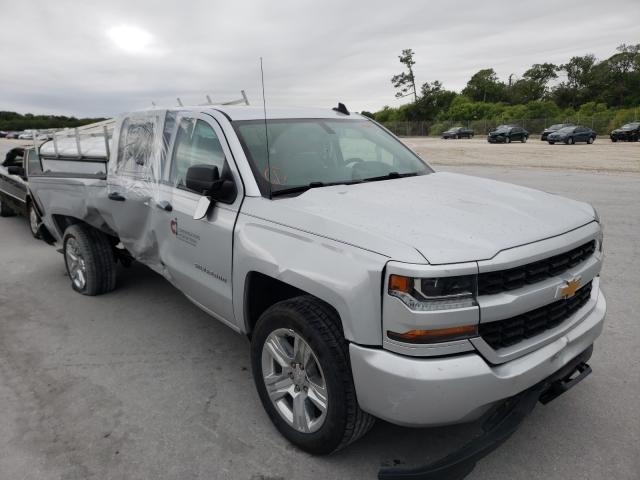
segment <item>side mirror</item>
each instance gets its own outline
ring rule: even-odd
[[[11,175],[16,175],[24,178],[25,176],[25,170],[23,167],[19,166],[9,166],[7,169],[8,174]]]
[[[222,186],[223,182],[220,178],[218,167],[210,165],[195,165],[187,169],[185,184],[187,188],[204,196],[208,196],[220,189]]]

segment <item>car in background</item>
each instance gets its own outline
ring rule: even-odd
[[[575,126],[575,124],[571,123],[560,123],[558,124],[554,124],[544,129],[541,135],[541,141],[546,141],[549,134],[553,133],[563,128],[568,127]]]
[[[513,141],[519,141],[523,143],[527,141],[529,134],[525,129],[517,125],[499,125],[496,129],[488,134],[487,139],[489,143],[510,143]]]
[[[17,138],[23,140],[29,140],[33,138],[34,131],[32,130],[24,130],[23,132],[19,134]]]
[[[0,138],[5,138],[9,132],[7,131],[0,131]]]
[[[638,141],[640,138],[640,122],[632,122],[627,124],[626,124],[619,128],[613,130],[610,134],[610,138],[612,142],[623,141]]]
[[[574,126],[565,127],[548,135],[547,140],[549,144],[561,143],[570,144],[574,144],[578,142],[584,142],[591,145],[596,139],[596,132],[588,127],[578,125]]]
[[[41,223],[39,208],[35,203],[28,188],[28,178],[31,173],[40,174],[43,170],[41,161],[35,148],[31,146],[21,146],[10,149],[0,167],[0,217],[7,217],[17,215],[22,215],[28,218],[31,232],[35,238],[40,238],[39,230]]]
[[[13,131],[7,133],[5,138],[10,139],[17,139],[20,134],[20,132],[17,132]]]
[[[458,126],[460,127],[454,127],[449,129],[442,133],[441,138],[448,139],[473,138],[474,134],[474,130],[466,127]]]

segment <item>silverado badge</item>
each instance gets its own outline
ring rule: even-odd
[[[567,281],[565,285],[559,287],[556,294],[556,298],[560,297],[564,298],[568,298],[572,297],[581,286],[581,282],[580,277],[577,277],[568,281]]]

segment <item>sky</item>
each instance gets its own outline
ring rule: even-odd
[[[403,69],[397,58],[403,49],[412,48],[415,53],[415,73],[418,84],[440,80],[448,89],[461,90],[471,75],[482,68],[493,68],[504,81],[513,73],[517,79],[532,63],[564,63],[572,56],[594,53],[598,58],[608,58],[620,43],[640,44],[640,0],[576,0],[520,2],[515,0],[454,1],[304,0],[184,0],[180,1],[112,0],[0,0],[0,110],[85,116],[106,116],[156,105],[169,108],[176,105],[178,96],[185,105],[205,103],[207,94],[217,103],[240,98],[240,90],[245,90],[252,104],[262,104],[259,57],[263,57],[267,105],[333,107],[339,100],[355,111],[377,111],[386,105],[397,106],[409,100],[396,100],[390,78]]]

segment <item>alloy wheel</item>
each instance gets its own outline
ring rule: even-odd
[[[326,418],[329,401],[327,386],[324,374],[315,353],[306,341],[294,330],[281,328],[271,332],[263,344],[261,362],[264,383],[270,399],[276,410],[289,426],[302,433],[311,433],[320,429]]]
[[[75,287],[79,290],[81,290],[85,287],[87,278],[86,265],[85,261],[80,251],[78,243],[75,238],[69,238],[66,243],[65,250],[65,258],[67,265],[69,275]]]

